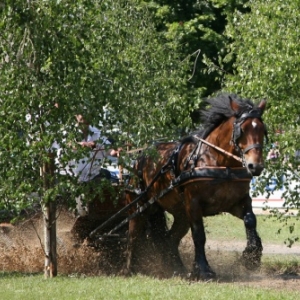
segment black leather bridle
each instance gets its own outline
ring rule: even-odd
[[[259,119],[264,125],[264,134],[266,138],[266,139],[268,143],[268,136],[266,127],[264,123],[263,122],[261,112],[259,109],[254,109],[247,112],[243,112],[240,116],[236,118],[235,122],[233,124],[233,129],[232,136],[231,140],[237,150],[241,153],[242,157],[249,151],[254,148],[262,149],[263,148],[262,144],[257,143],[255,144],[250,145],[244,149],[241,149],[238,145],[238,139],[241,137],[242,133],[241,125],[248,119],[250,118],[254,119],[255,118]]]

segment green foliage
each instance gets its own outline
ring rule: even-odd
[[[256,1],[250,1],[247,5],[252,12],[244,14],[236,12],[226,31],[227,36],[234,38],[234,42],[230,45],[230,55],[237,57],[234,65],[236,71],[234,75],[229,75],[226,79],[225,86],[229,89],[234,89],[246,95],[259,98],[266,97],[269,101],[268,120],[277,125],[285,125],[294,127],[298,122],[297,117],[299,113],[298,97],[299,73],[299,30],[297,25],[299,22],[299,15],[296,11],[299,5],[299,1],[282,1],[278,0]]]
[[[146,7],[138,6],[138,1],[115,1],[111,0],[99,1],[88,0],[76,1],[22,1],[18,0],[1,3],[0,44],[0,101],[1,105],[0,142],[0,172],[1,184],[0,192],[3,198],[18,201],[33,192],[37,193],[40,200],[47,194],[52,198],[65,191],[77,190],[76,181],[56,174],[55,187],[46,193],[40,174],[40,167],[49,161],[49,151],[55,151],[50,147],[55,141],[62,146],[62,168],[72,158],[81,157],[83,150],[77,149],[77,154],[70,150],[76,145],[77,136],[74,115],[80,113],[87,117],[92,124],[102,126],[106,132],[119,131],[114,137],[117,146],[128,140],[135,146],[143,145],[150,140],[174,135],[176,130],[190,127],[189,112],[198,105],[198,100],[183,97],[186,88],[185,69],[186,63],[179,60],[176,43],[168,43],[157,33]]]
[[[300,34],[299,25],[300,17],[298,13],[299,1],[266,0],[267,1],[252,0],[245,3],[246,14],[236,10],[226,29],[225,35],[234,41],[228,45],[228,53],[224,63],[234,61],[234,73],[225,75],[224,89],[236,92],[251,98],[267,98],[268,111],[263,117],[268,126],[271,142],[279,141],[279,148],[281,155],[279,162],[276,166],[267,165],[271,173],[276,169],[282,174],[286,174],[290,171],[288,181],[294,180],[299,181],[297,170],[299,162],[295,157],[295,153],[299,148],[299,126],[300,116],[299,93],[300,79],[299,75],[300,57],[300,48],[299,44]],[[288,194],[287,203],[299,209],[299,186]]]

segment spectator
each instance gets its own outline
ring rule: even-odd
[[[274,161],[280,156],[279,151],[277,147],[277,143],[276,143],[272,145],[272,147],[268,153],[267,157],[267,161],[268,160]]]

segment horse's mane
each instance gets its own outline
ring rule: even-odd
[[[233,116],[238,117],[244,113],[244,112],[249,111],[255,107],[252,101],[248,99],[243,99],[238,96],[234,94],[221,94],[213,98],[206,99],[207,108],[201,111],[201,116],[202,124],[201,128],[194,132],[197,136],[201,136],[202,138],[206,138],[209,133],[217,127],[224,121]],[[238,105],[239,109],[238,111],[233,111],[230,104],[230,98]]]

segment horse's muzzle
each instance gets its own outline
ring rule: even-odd
[[[259,176],[262,172],[264,169],[264,164],[258,163],[248,163],[247,166],[248,171],[253,175],[251,176]]]

